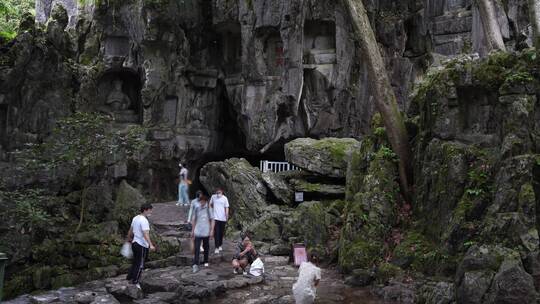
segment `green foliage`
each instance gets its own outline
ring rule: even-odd
[[[392,278],[398,277],[399,276],[403,274],[403,270],[399,267],[390,263],[384,262],[379,265],[378,264],[376,275],[376,282],[379,284],[385,284]]]
[[[31,0],[0,0],[0,37],[9,40],[13,39],[16,35],[19,25],[19,23],[23,14],[29,12],[35,15],[35,1]]]
[[[451,256],[440,246],[431,242],[421,233],[413,231],[409,231],[402,242],[394,249],[394,258],[408,260],[411,262],[409,267],[411,270],[431,275],[442,274],[448,272],[452,273],[453,269],[456,266]]]
[[[61,167],[68,167],[73,169],[84,176],[91,174],[90,170],[104,164],[106,160],[119,159],[117,158],[132,159],[138,157],[140,152],[144,150],[149,144],[145,139],[145,130],[139,126],[130,128],[126,131],[113,129],[110,118],[102,114],[82,112],[78,112],[58,121],[50,137],[40,144],[29,145],[29,149],[20,152],[19,154],[29,168],[54,170]]]
[[[383,127],[379,127],[375,128],[373,132],[375,136],[376,136],[380,138],[385,138],[386,136],[386,129]]]
[[[54,198],[46,195],[44,191],[40,189],[25,189],[27,190],[11,191],[0,190],[0,198],[4,201],[8,202],[8,206],[13,206],[13,209],[9,210],[16,217],[20,233],[33,233],[38,230],[45,228],[50,224],[51,216],[46,210],[47,202],[54,201]],[[2,218],[7,219],[7,214],[3,214]],[[3,210],[3,212],[7,212],[8,210]]]
[[[382,145],[378,152],[379,156],[383,159],[388,160],[394,162],[398,162],[398,158],[396,153],[390,148],[386,147],[387,146]]]

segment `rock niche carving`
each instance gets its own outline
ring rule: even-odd
[[[255,46],[257,69],[261,76],[281,76],[285,62],[283,43],[279,30],[274,27],[264,27],[257,30],[255,42]]]
[[[241,72],[242,42],[240,27],[240,24],[236,22],[227,22],[218,25],[216,28],[220,38],[218,42],[217,51],[221,53],[221,62],[219,64],[227,75],[239,74]]]
[[[113,82],[113,86],[107,97],[106,104],[109,107],[115,112],[128,110],[131,106],[132,103],[128,95],[127,95],[122,91],[122,87],[123,81],[119,79],[115,79]]]
[[[140,86],[136,74],[125,71],[121,71],[119,72],[110,72],[105,74],[100,80],[98,88],[98,93],[102,102],[98,109],[101,111],[107,113],[114,117],[115,121],[121,123],[140,123],[141,118],[140,93]]]
[[[306,20],[304,27],[304,59],[303,57],[304,64],[336,64],[336,34],[335,23],[331,21],[317,20]]]

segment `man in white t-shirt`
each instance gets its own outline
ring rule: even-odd
[[[229,202],[227,198],[223,193],[223,188],[217,188],[216,193],[211,197],[210,202],[210,207],[213,208],[214,216],[214,228],[215,250],[215,254],[219,254],[223,250],[222,247],[225,230],[226,223],[229,217]]]
[[[302,262],[299,268],[299,276],[297,282],[294,284],[292,289],[296,304],[310,304],[314,303],[316,296],[316,288],[319,283],[321,279],[321,269],[315,265],[319,262],[316,254],[309,254],[309,262]]]
[[[141,213],[133,218],[130,229],[128,233],[128,241],[132,243],[133,258],[132,262],[132,266],[127,276],[127,280],[134,284],[140,289],[139,281],[144,267],[144,262],[148,255],[149,250],[155,251],[155,248],[150,238],[150,226],[147,217],[151,215],[153,207],[151,204],[143,204],[140,209]]]

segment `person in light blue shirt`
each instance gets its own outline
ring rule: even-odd
[[[192,200],[190,206],[186,223],[191,223],[192,217],[192,213],[194,209],[198,206],[199,206],[199,200],[200,196],[204,193],[200,190],[198,190],[195,195],[195,199]]]
[[[191,223],[192,219],[192,215],[193,211],[196,207],[200,206],[199,201],[201,195],[203,195],[203,192],[200,190],[199,189],[196,193],[195,197],[196,198],[191,201],[190,207],[187,218],[186,223]],[[202,252],[204,252],[204,248],[202,244],[201,243],[200,250]],[[192,242],[192,249],[194,245]]]
[[[209,266],[208,262],[209,254],[209,240],[213,237],[214,223],[213,215],[209,208],[207,196],[201,195],[199,198],[199,206],[193,209],[192,220],[192,231],[191,236],[194,241],[193,273],[198,272],[199,268],[199,260],[201,241],[204,249],[204,258],[203,262],[205,267]]]

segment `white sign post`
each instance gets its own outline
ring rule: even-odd
[[[295,192],[295,202],[303,202],[304,200],[304,193],[302,192]]]

